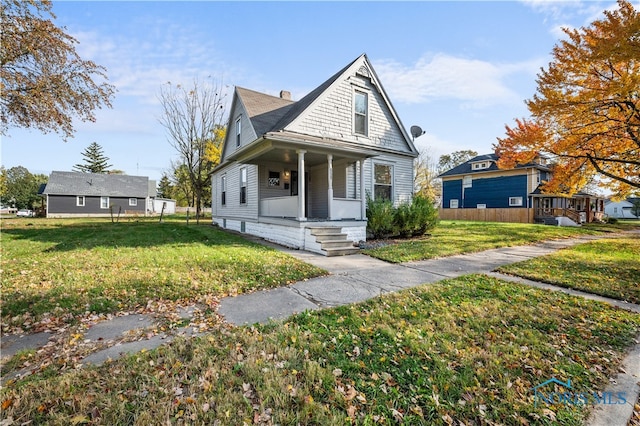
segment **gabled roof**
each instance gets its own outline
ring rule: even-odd
[[[271,131],[276,123],[291,110],[295,103],[290,100],[239,87],[236,87],[236,94],[244,106],[248,116],[257,135],[261,135]]]
[[[358,62],[363,62],[371,72],[371,78],[375,81],[375,85],[383,98],[393,118],[409,147],[412,156],[417,156],[417,151],[411,139],[399,119],[398,115],[378,79],[365,54],[362,54],[309,93],[297,102],[239,87],[236,87],[231,110],[235,110],[237,101],[243,106],[258,139],[265,135],[276,132],[286,132],[291,124],[300,117],[337,82],[354,66],[358,66]],[[230,141],[231,135],[226,134],[225,145]]]
[[[505,169],[499,169],[496,162],[499,158],[495,153],[489,154],[479,155],[462,164],[455,167],[439,175],[438,177],[442,177],[473,174],[504,170]],[[534,168],[545,171],[550,171],[550,168],[544,165],[533,163],[526,163],[528,164],[517,165],[514,169],[530,168]],[[489,168],[477,169],[472,169],[472,164],[480,161],[491,161]]]
[[[75,172],[53,171],[43,192],[44,195],[62,195],[128,197],[143,198],[156,195],[150,194],[151,186],[148,177],[110,174],[99,174]]]

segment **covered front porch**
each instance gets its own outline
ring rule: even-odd
[[[571,225],[571,223],[564,221],[560,218],[566,218],[577,225],[585,223],[589,223],[603,220],[604,216],[604,198],[584,193],[576,193],[572,197],[536,194],[532,196],[532,203],[534,210],[534,221],[542,223],[546,223],[554,220],[561,225],[566,224]]]
[[[266,138],[250,150],[236,154],[238,161],[247,164],[255,164],[258,168],[258,217],[278,218],[299,221],[366,221],[365,159],[375,156],[375,152],[364,147],[320,138],[300,140],[279,133]]]

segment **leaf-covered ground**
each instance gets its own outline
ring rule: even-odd
[[[640,304],[640,238],[636,235],[622,238],[598,240],[558,251],[549,255],[501,267],[499,271],[506,273],[553,284],[585,291],[633,303]]]
[[[532,388],[552,377],[565,381],[570,379],[576,391],[589,392],[603,390],[640,326],[640,316],[567,295],[530,288],[481,275],[472,275],[428,285],[345,307],[301,314],[286,321],[253,328],[219,326],[215,333],[196,339],[178,340],[172,344],[95,368],[82,368],[62,375],[43,372],[6,386],[1,391],[3,418],[11,418],[16,425],[29,420],[36,424],[208,424],[231,425],[254,424],[270,425],[419,424],[447,425],[516,424],[581,425],[590,408],[583,405],[535,405]]]
[[[323,271],[276,250],[252,243],[238,236],[215,229],[210,224],[190,225],[176,221],[139,220],[114,223],[104,219],[64,220],[40,219],[4,219],[2,223],[1,268],[2,314],[2,333],[32,332],[64,326],[87,316],[138,310],[156,301],[164,303],[181,301],[185,303],[209,301],[225,295],[276,287],[325,273]]]

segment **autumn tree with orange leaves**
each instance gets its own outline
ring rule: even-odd
[[[90,61],[82,60],[74,48],[78,41],[53,23],[52,4],[50,0],[1,0],[0,5],[0,19],[2,23],[0,34],[0,133],[4,135],[10,126],[35,128],[45,133],[53,131],[62,134],[65,139],[74,136],[73,119],[78,118],[84,121],[95,121],[94,111],[104,106],[110,107],[115,88],[106,82],[106,69]]]
[[[618,0],[618,9],[604,12],[604,18],[593,22],[589,27],[578,29],[563,29],[569,39],[560,42],[553,49],[553,61],[539,73],[537,93],[526,103],[531,114],[531,119],[517,119],[514,127],[506,126],[506,137],[497,139],[496,152],[500,157],[498,165],[504,169],[532,161],[540,153],[549,155],[554,162],[553,177],[543,188],[546,193],[572,194],[596,177],[620,198],[640,189],[640,15],[628,1]]]

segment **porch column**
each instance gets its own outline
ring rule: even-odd
[[[306,203],[305,196],[305,161],[304,157],[306,152],[305,150],[298,150],[298,210],[297,219],[300,221],[306,221],[305,207]]]
[[[332,210],[333,202],[333,173],[332,158],[332,154],[327,154],[327,162],[328,182],[327,180],[328,186],[328,205],[327,203],[328,211],[328,217],[330,220],[334,219],[333,216],[333,208]]]
[[[361,220],[366,220],[366,198],[365,187],[364,164],[364,160],[358,160],[357,165],[360,170],[360,188],[361,210]]]

